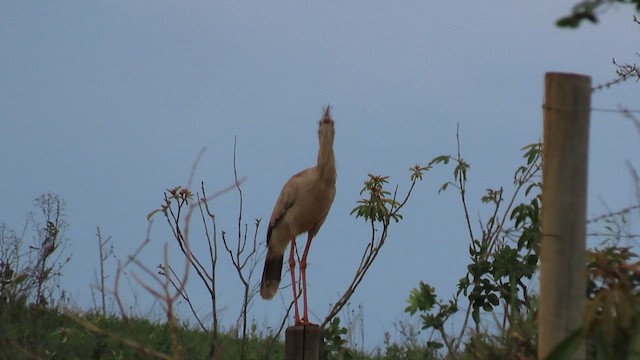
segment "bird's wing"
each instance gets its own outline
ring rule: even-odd
[[[278,199],[274,207],[270,220],[267,233],[267,244],[268,246],[271,236],[272,230],[285,215],[288,210],[293,206],[297,198],[300,187],[303,179],[310,169],[305,169],[294,175],[289,179],[282,189]]]

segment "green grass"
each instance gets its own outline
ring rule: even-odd
[[[62,313],[52,308],[13,302],[0,304],[0,359],[22,360],[27,359],[156,359],[163,358],[163,354],[172,359],[217,359],[232,360],[241,359],[240,352],[241,340],[231,333],[219,333],[216,349],[212,349],[212,333],[188,326],[180,326],[174,331],[169,323],[153,321],[143,318],[124,318],[117,316],[103,316],[97,313],[89,313],[82,315],[75,313]],[[412,345],[391,343],[386,341],[382,348],[368,354],[347,348],[343,342],[333,343],[339,346],[332,346],[330,340],[325,348],[328,360],[361,360],[438,359],[432,351],[417,344]],[[248,339],[245,359],[249,360],[270,359],[277,360],[284,359],[284,343],[278,339],[271,341],[255,332]],[[172,345],[175,336],[177,346]]]
[[[19,304],[1,304],[0,309],[0,359],[31,359],[35,358],[52,359],[147,359],[160,358],[151,353],[152,351],[169,355],[181,359],[212,359],[212,333],[180,326],[176,331],[172,331],[170,324],[150,321],[142,318],[123,319],[115,316],[102,316],[94,313],[86,314],[83,318],[86,322],[74,318],[76,314],[67,315],[52,309],[36,306],[26,306]],[[268,339],[252,337],[247,346],[247,359],[284,359],[284,344],[277,340],[270,347]],[[239,359],[240,341],[229,334],[220,334],[215,351],[218,359]],[[172,339],[175,333],[177,347],[174,348]]]

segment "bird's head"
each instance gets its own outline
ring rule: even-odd
[[[331,116],[331,108],[328,104],[324,109],[324,113],[322,118],[319,122],[319,126],[318,133],[320,139],[329,138],[333,139],[334,134],[335,136],[334,122]]]

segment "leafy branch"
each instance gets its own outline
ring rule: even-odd
[[[447,348],[450,357],[455,358],[459,352],[469,320],[473,319],[475,325],[474,334],[480,334],[481,314],[493,312],[496,307],[502,305],[504,309],[501,324],[502,328],[512,327],[518,324],[523,317],[521,313],[523,306],[529,315],[535,309],[530,307],[530,301],[527,287],[523,279],[532,277],[537,268],[539,249],[540,180],[542,145],[538,143],[529,145],[523,148],[526,164],[517,168],[514,174],[514,189],[510,197],[505,197],[504,188],[488,189],[481,199],[482,203],[492,206],[490,217],[479,225],[483,236],[475,238],[470,215],[467,205],[466,187],[470,165],[461,157],[459,135],[456,157],[449,155],[439,156],[433,159],[430,164],[441,163],[445,165],[452,161],[455,165],[453,171],[453,180],[446,182],[440,187],[439,193],[453,187],[458,191],[470,239],[469,252],[472,262],[468,265],[466,275],[459,280],[457,293],[447,302],[438,300],[434,289],[422,281],[411,293],[405,311],[411,314],[420,313],[424,330],[431,329],[438,332]],[[443,325],[458,309],[459,295],[467,297],[469,301],[459,335],[451,338],[445,333]],[[516,205],[522,191],[530,201]],[[444,345],[438,342],[429,340],[428,347],[434,349]]]
[[[417,182],[423,179],[423,173],[431,169],[431,164],[425,167],[418,165],[410,168],[411,176],[411,185],[403,198],[399,201],[397,196],[398,188],[392,193],[384,188],[390,177],[385,176],[369,174],[359,195],[367,194],[368,196],[358,201],[356,206],[351,212],[357,219],[361,217],[370,224],[371,232],[371,237],[362,254],[360,262],[350,283],[340,299],[333,305],[320,327],[326,327],[347,303],[363,279],[373,262],[374,262],[388,237],[388,232],[391,221],[399,222],[402,218],[400,211],[408,201]],[[382,229],[378,232],[380,225]]]

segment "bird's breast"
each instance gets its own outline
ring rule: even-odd
[[[327,215],[334,199],[335,195],[335,186],[316,186],[318,187],[301,192],[299,197],[293,205],[287,212],[283,220],[291,230],[292,235],[298,235],[305,232],[312,231],[317,231],[317,227],[323,222]]]

